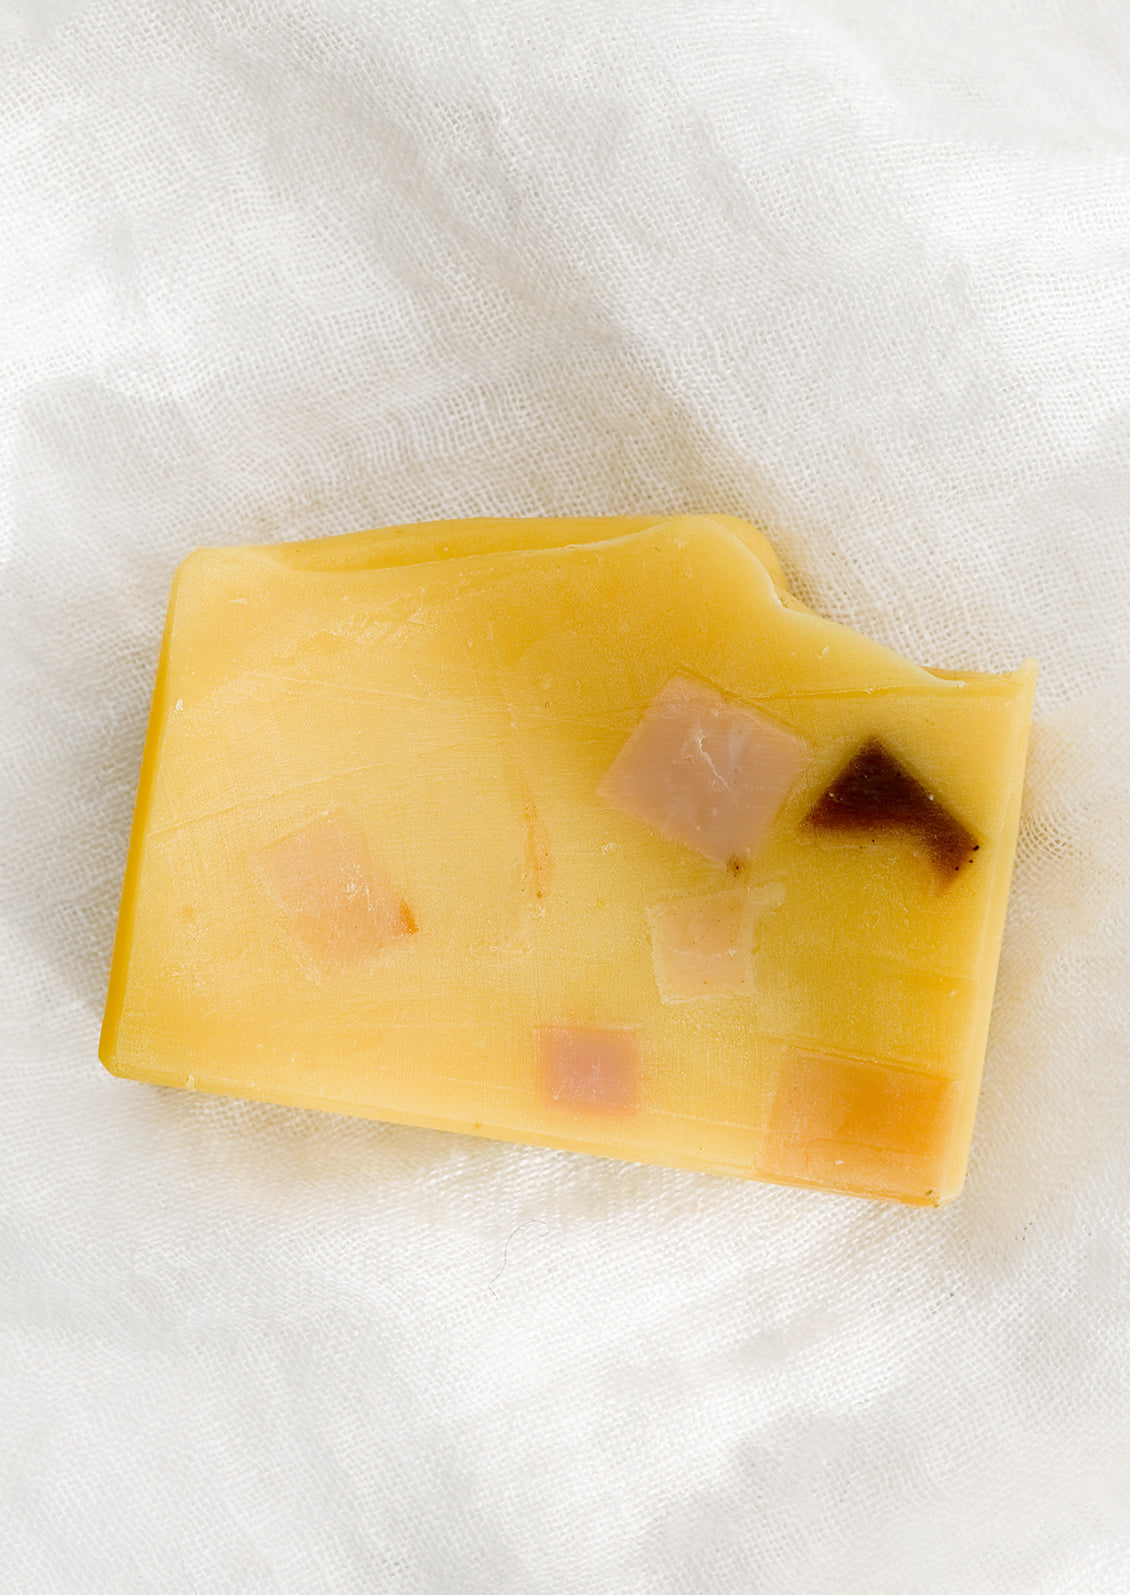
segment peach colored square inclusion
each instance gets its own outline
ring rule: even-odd
[[[930,1201],[940,1186],[955,1123],[959,1094],[957,1082],[893,1064],[790,1048],[784,1058],[758,1167],[763,1175],[867,1194]]]
[[[578,1027],[546,1027],[538,1030],[538,1060],[544,1092],[555,1102],[564,1107],[622,1112],[635,1104],[638,1046],[634,1034],[625,1030]]]
[[[619,754],[598,790],[610,804],[640,819],[671,840],[682,842],[722,865],[750,856],[764,839],[810,753],[804,742],[751,709],[729,700],[709,686],[676,676],[656,696]]]
[[[342,968],[379,954],[386,946],[417,931],[415,917],[405,899],[373,865],[364,836],[353,819],[342,811],[333,811],[263,849],[258,861],[262,878],[275,902],[290,918],[301,942],[322,966]]]

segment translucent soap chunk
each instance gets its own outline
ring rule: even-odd
[[[263,850],[259,858],[260,871],[270,897],[286,913],[306,952],[324,966],[345,966],[376,955],[391,943],[417,932],[415,917],[401,894],[374,868],[364,836],[352,817],[340,811],[322,816]]]
[[[941,1187],[958,1105],[958,1082],[897,1065],[788,1048],[784,1056],[758,1168],[766,1177],[797,1181],[860,1193],[930,1201]]]
[[[652,907],[648,912],[653,962],[662,1000],[672,1002],[751,995],[753,988],[752,951],[757,920],[764,911],[780,903],[785,896],[782,883],[769,883],[677,900]]]
[[[566,1107],[599,1110],[626,1110],[635,1102],[638,1047],[634,1035],[627,1030],[556,1026],[541,1029],[538,1033],[539,1061],[544,1091],[556,1103]]]
[[[750,857],[764,839],[810,753],[805,743],[752,709],[731,701],[710,687],[681,677],[671,679],[650,705],[601,784],[600,793],[610,804],[640,819],[671,840],[681,842],[723,865]]]

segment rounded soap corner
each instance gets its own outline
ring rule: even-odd
[[[97,1050],[97,1057],[105,1071],[115,1078],[123,1079],[130,1078],[130,1073],[118,1057],[117,1038],[117,1017],[107,1014],[100,1037]]]
[[[171,586],[174,594],[179,585],[213,560],[221,550],[203,545],[198,545],[181,558],[174,569]]]
[[[969,1147],[965,1146],[951,1148],[950,1161],[951,1167],[939,1182],[937,1187],[927,1192],[925,1205],[935,1209],[949,1208],[962,1196],[966,1186],[969,1161]]]
[[[215,582],[220,571],[238,560],[245,551],[237,546],[205,546],[198,546],[185,555],[175,567],[170,585],[167,609],[167,624],[172,624],[179,602],[193,595],[206,593]]]
[[[311,575],[353,574],[372,568],[374,551],[392,542],[397,535],[418,529],[397,525],[384,528],[366,528],[340,534],[254,545],[253,552],[275,565],[295,573]]]
[[[182,588],[186,590],[212,582],[234,571],[243,576],[250,571],[261,573],[286,562],[271,557],[271,545],[247,544],[199,545],[184,556],[174,570],[170,592],[170,607]]]

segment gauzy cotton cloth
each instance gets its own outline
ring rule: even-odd
[[[101,0],[6,9],[0,64],[0,908],[0,1588],[12,1595],[508,1595],[1125,1595],[1130,1588],[1130,758],[1130,13],[1125,4],[990,0],[483,0],[251,3]],[[771,535],[797,592],[817,610],[934,667],[994,671],[1043,662],[1019,853],[968,1187],[954,1206],[930,1212],[164,1090],[109,1078],[95,1055],[140,756],[170,576],[193,546],[303,538],[433,518],[713,510],[747,517]]]

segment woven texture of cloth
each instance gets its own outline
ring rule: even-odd
[[[1130,15],[1123,0],[703,0],[472,0],[8,2],[0,20],[0,1587],[23,1595],[1124,1595],[1130,1587],[1130,242]],[[1036,655],[1042,666],[1018,861],[969,1180],[953,1207],[928,1212],[163,1090],[106,1076],[96,1046],[148,705],[171,571],[193,546],[303,538],[440,517],[713,510],[743,516],[768,532],[805,601],[929,666],[999,671]]]

